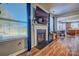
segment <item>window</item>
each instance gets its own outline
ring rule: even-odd
[[[66,24],[64,23],[60,23],[62,22],[57,21],[57,31],[67,30],[66,29]]]
[[[71,27],[74,28],[78,28],[79,27],[79,23],[77,22],[73,22],[75,23],[71,23]]]
[[[9,15],[13,16],[14,19],[10,19],[10,16],[8,16],[8,19],[4,18],[1,18],[0,21],[0,42],[9,41],[10,40],[23,38],[27,38],[27,33],[28,35],[27,30],[27,23],[28,25],[27,20],[27,15],[26,10],[27,12],[26,8],[26,4],[16,3],[18,4],[4,4],[4,6],[3,6],[5,10],[6,12],[6,10],[12,14]],[[20,6],[19,7],[19,5],[20,5]],[[15,8],[14,9],[14,7],[15,7]],[[18,12],[17,13],[17,11],[18,11]],[[19,15],[19,13],[20,13],[20,14]],[[20,16],[21,16],[21,17],[20,18]]]
[[[0,41],[12,40],[10,39],[14,40],[13,39],[26,38],[27,36],[27,28],[25,27],[27,27],[26,23],[16,22],[9,21],[1,20],[0,21],[0,37],[1,35],[2,39],[0,39]]]
[[[53,32],[53,19],[50,15],[50,32]]]

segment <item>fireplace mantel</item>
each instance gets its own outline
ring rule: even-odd
[[[37,24],[33,24],[32,27],[33,27],[32,30],[32,47],[36,46],[37,44],[37,30],[39,29],[46,30],[46,34],[45,38],[46,36],[46,41],[48,41],[48,25]]]
[[[34,26],[35,34],[34,32],[35,36],[35,47],[37,44],[37,30],[39,29],[46,30],[46,34],[45,38],[46,36],[46,41],[48,41],[48,27],[44,25],[36,25]]]

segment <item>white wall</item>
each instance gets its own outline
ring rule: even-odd
[[[0,42],[0,56],[4,56],[9,55],[16,52],[21,50],[25,48],[25,39],[18,39],[16,40],[8,41],[4,42]],[[22,44],[19,44],[20,43]]]

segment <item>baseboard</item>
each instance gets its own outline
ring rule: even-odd
[[[10,56],[16,56],[27,50],[28,49],[23,49],[21,50],[16,52],[9,55]]]
[[[32,48],[34,47],[36,46],[32,46]]]

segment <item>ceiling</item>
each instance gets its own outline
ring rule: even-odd
[[[39,5],[40,5],[45,9],[47,10],[54,15],[59,16],[66,16],[69,15],[67,16],[72,15],[76,14],[74,15],[79,14],[79,3],[39,3]]]

